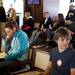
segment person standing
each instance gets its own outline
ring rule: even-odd
[[[1,0],[0,1],[0,22],[6,22],[6,16],[5,7],[4,9],[3,4]]]
[[[6,20],[6,16],[5,9],[3,6],[3,4],[1,0],[0,1],[0,51],[1,49],[1,38],[3,31],[4,33],[4,28]]]
[[[12,4],[10,4],[10,7],[8,11],[8,21],[12,21],[16,22],[16,10],[14,9]]]

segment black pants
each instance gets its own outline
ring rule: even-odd
[[[21,61],[15,60],[12,61],[0,60],[0,75],[11,75],[11,71],[12,72],[16,70],[21,68],[20,64],[21,66]]]
[[[1,60],[0,58],[0,75],[10,75],[10,73],[8,69],[7,70],[7,66],[13,61],[9,61]]]

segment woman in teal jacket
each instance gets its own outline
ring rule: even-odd
[[[5,56],[5,61],[0,62],[0,70],[4,66],[10,63],[11,62],[16,60],[23,61],[26,60],[26,56],[25,56],[25,53],[27,55],[27,52],[29,47],[29,40],[27,36],[26,33],[19,29],[18,28],[16,24],[12,22],[9,22],[6,24],[4,29],[5,29],[5,32],[6,32],[6,38],[4,39],[4,43],[3,44],[5,49],[6,56]],[[2,65],[4,65],[2,66]],[[3,63],[3,64],[2,63]],[[2,64],[2,65],[1,65]]]
[[[5,59],[11,60],[15,60],[13,59],[18,60],[22,60],[20,59],[25,60],[23,59],[22,58],[26,51],[27,53],[29,46],[29,41],[27,36],[26,33],[21,30],[19,30],[15,24],[12,23],[14,22],[10,22],[6,24],[5,29],[6,35],[7,33],[6,40],[5,47],[7,55],[6,55]]]

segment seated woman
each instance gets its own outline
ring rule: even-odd
[[[53,26],[54,31],[57,29],[62,26],[63,27],[65,27],[65,21],[64,17],[62,13],[59,13],[57,17],[57,20],[54,24],[54,28]]]
[[[27,33],[28,37],[30,38],[31,35],[34,28],[34,22],[30,12],[25,12],[24,18],[23,19],[23,23],[22,27],[21,27],[23,31]]]

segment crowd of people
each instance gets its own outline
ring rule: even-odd
[[[38,45],[48,42],[53,41],[55,44],[56,42],[56,48],[52,47],[54,48],[50,51],[50,61],[45,71],[45,75],[75,75],[75,57],[74,59],[75,55],[74,47],[75,43],[75,24],[74,26],[75,22],[75,10],[73,5],[70,5],[69,11],[65,19],[64,16],[62,13],[58,13],[56,21],[53,21],[51,17],[50,16],[49,12],[44,12],[43,15],[42,21],[40,23],[38,28],[36,30],[34,26],[35,25],[34,20],[34,18],[29,11],[25,12],[23,19],[23,25],[19,28],[16,21],[16,11],[12,6],[11,4],[11,8],[8,11],[8,16],[7,14],[8,21],[6,18],[5,10],[3,6],[3,5],[0,4],[0,22],[1,22],[0,24],[2,24],[4,22],[5,22],[4,29],[5,33],[4,31],[5,35],[6,36],[2,36],[4,35],[2,32],[4,32],[0,29],[1,34],[0,35],[0,39],[2,39],[0,43],[1,45],[4,49],[5,55],[6,53],[5,60],[0,62],[0,74],[3,75],[3,74],[5,70],[4,71],[5,66],[9,65],[10,64],[12,63],[10,62],[17,61],[24,61],[26,59],[24,55],[25,55],[28,50],[30,46]],[[50,46],[51,46],[52,43],[50,44],[46,44]],[[3,28],[1,26],[3,25],[1,25],[0,26],[0,28]],[[6,22],[7,20],[7,24]]]

